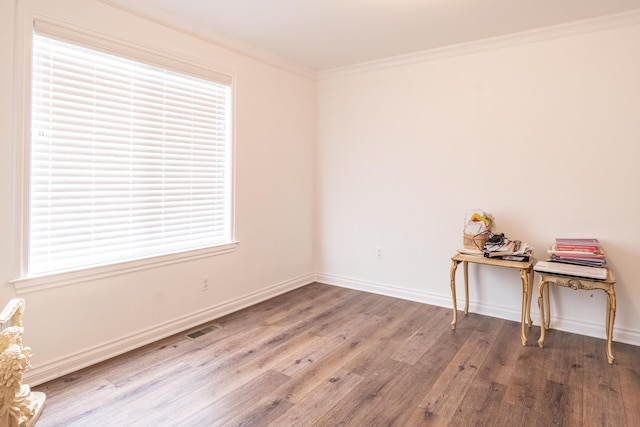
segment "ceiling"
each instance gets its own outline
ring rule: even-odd
[[[640,0],[185,0],[103,0],[234,48],[249,48],[261,51],[315,71],[320,71],[447,46],[612,14],[640,9]]]

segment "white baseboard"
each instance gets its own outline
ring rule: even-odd
[[[409,300],[438,306],[451,307],[451,296],[445,297],[441,295],[420,291],[396,287],[391,285],[352,278],[321,273],[316,274],[316,281],[322,283],[338,286],[351,289]]]
[[[375,282],[327,274],[319,273],[304,275],[230,301],[219,304],[143,331],[136,332],[129,335],[39,366],[34,366],[25,373],[24,383],[34,386],[103,361],[156,341],[211,321],[220,317],[314,282],[318,282],[437,306],[451,308],[451,296],[414,290]],[[604,339],[604,325],[597,322],[581,322],[554,316],[551,320],[551,328]],[[470,303],[470,312],[520,322],[520,310],[480,303]],[[640,332],[616,326],[614,332],[614,341],[640,346]],[[532,313],[534,324],[539,325],[539,317]],[[464,301],[458,299],[458,308],[463,307]]]
[[[34,366],[25,373],[24,383],[34,386],[122,354],[145,345],[203,324],[228,314],[258,303],[313,282],[316,277],[312,274],[307,274],[269,287],[233,300],[222,303],[145,330],[134,333],[129,335],[39,366]]]
[[[600,322],[585,322],[559,317],[551,317],[550,329],[554,329],[578,334],[597,338],[606,339],[606,335],[604,322],[605,312],[604,307],[601,313],[598,314],[597,319]],[[640,331],[624,328],[614,324],[613,341],[638,346],[640,346]],[[615,347],[614,352],[615,355]]]
[[[450,295],[443,295],[403,288],[381,283],[321,273],[316,273],[317,282],[404,299],[442,307],[451,308],[452,304]],[[605,338],[604,320],[599,318],[595,322],[585,321],[578,321],[560,317],[552,316],[550,327],[554,329],[597,338]],[[520,322],[521,314],[520,309],[515,309],[483,303],[470,303],[469,311],[475,313],[513,321]],[[640,331],[620,327],[616,325],[614,329],[613,341],[640,346]],[[534,325],[540,325],[539,316],[532,306],[532,318]],[[457,299],[458,310],[464,307],[464,300]]]

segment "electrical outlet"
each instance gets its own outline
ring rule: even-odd
[[[208,275],[204,274],[202,278],[203,279],[202,286],[202,292],[205,292],[209,290],[209,286]]]
[[[376,258],[378,259],[382,259],[383,257],[383,248],[381,246],[377,246],[376,249]]]

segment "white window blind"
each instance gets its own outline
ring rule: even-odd
[[[29,201],[28,276],[36,275],[143,258],[228,243],[231,239],[230,162],[230,117],[231,89],[229,84],[210,81],[57,40],[34,33],[32,71],[32,112]]]

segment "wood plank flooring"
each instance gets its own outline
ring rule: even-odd
[[[519,323],[473,314],[460,317],[455,332],[450,328],[451,310],[322,284],[315,283],[213,321],[222,328],[191,340],[182,333],[34,388],[47,394],[46,407],[36,427],[67,426],[412,426],[640,426],[640,347],[614,343],[615,365],[607,365],[604,340],[553,330],[548,333],[543,350],[536,346],[540,328],[534,325],[528,332],[528,346],[521,346]]]

